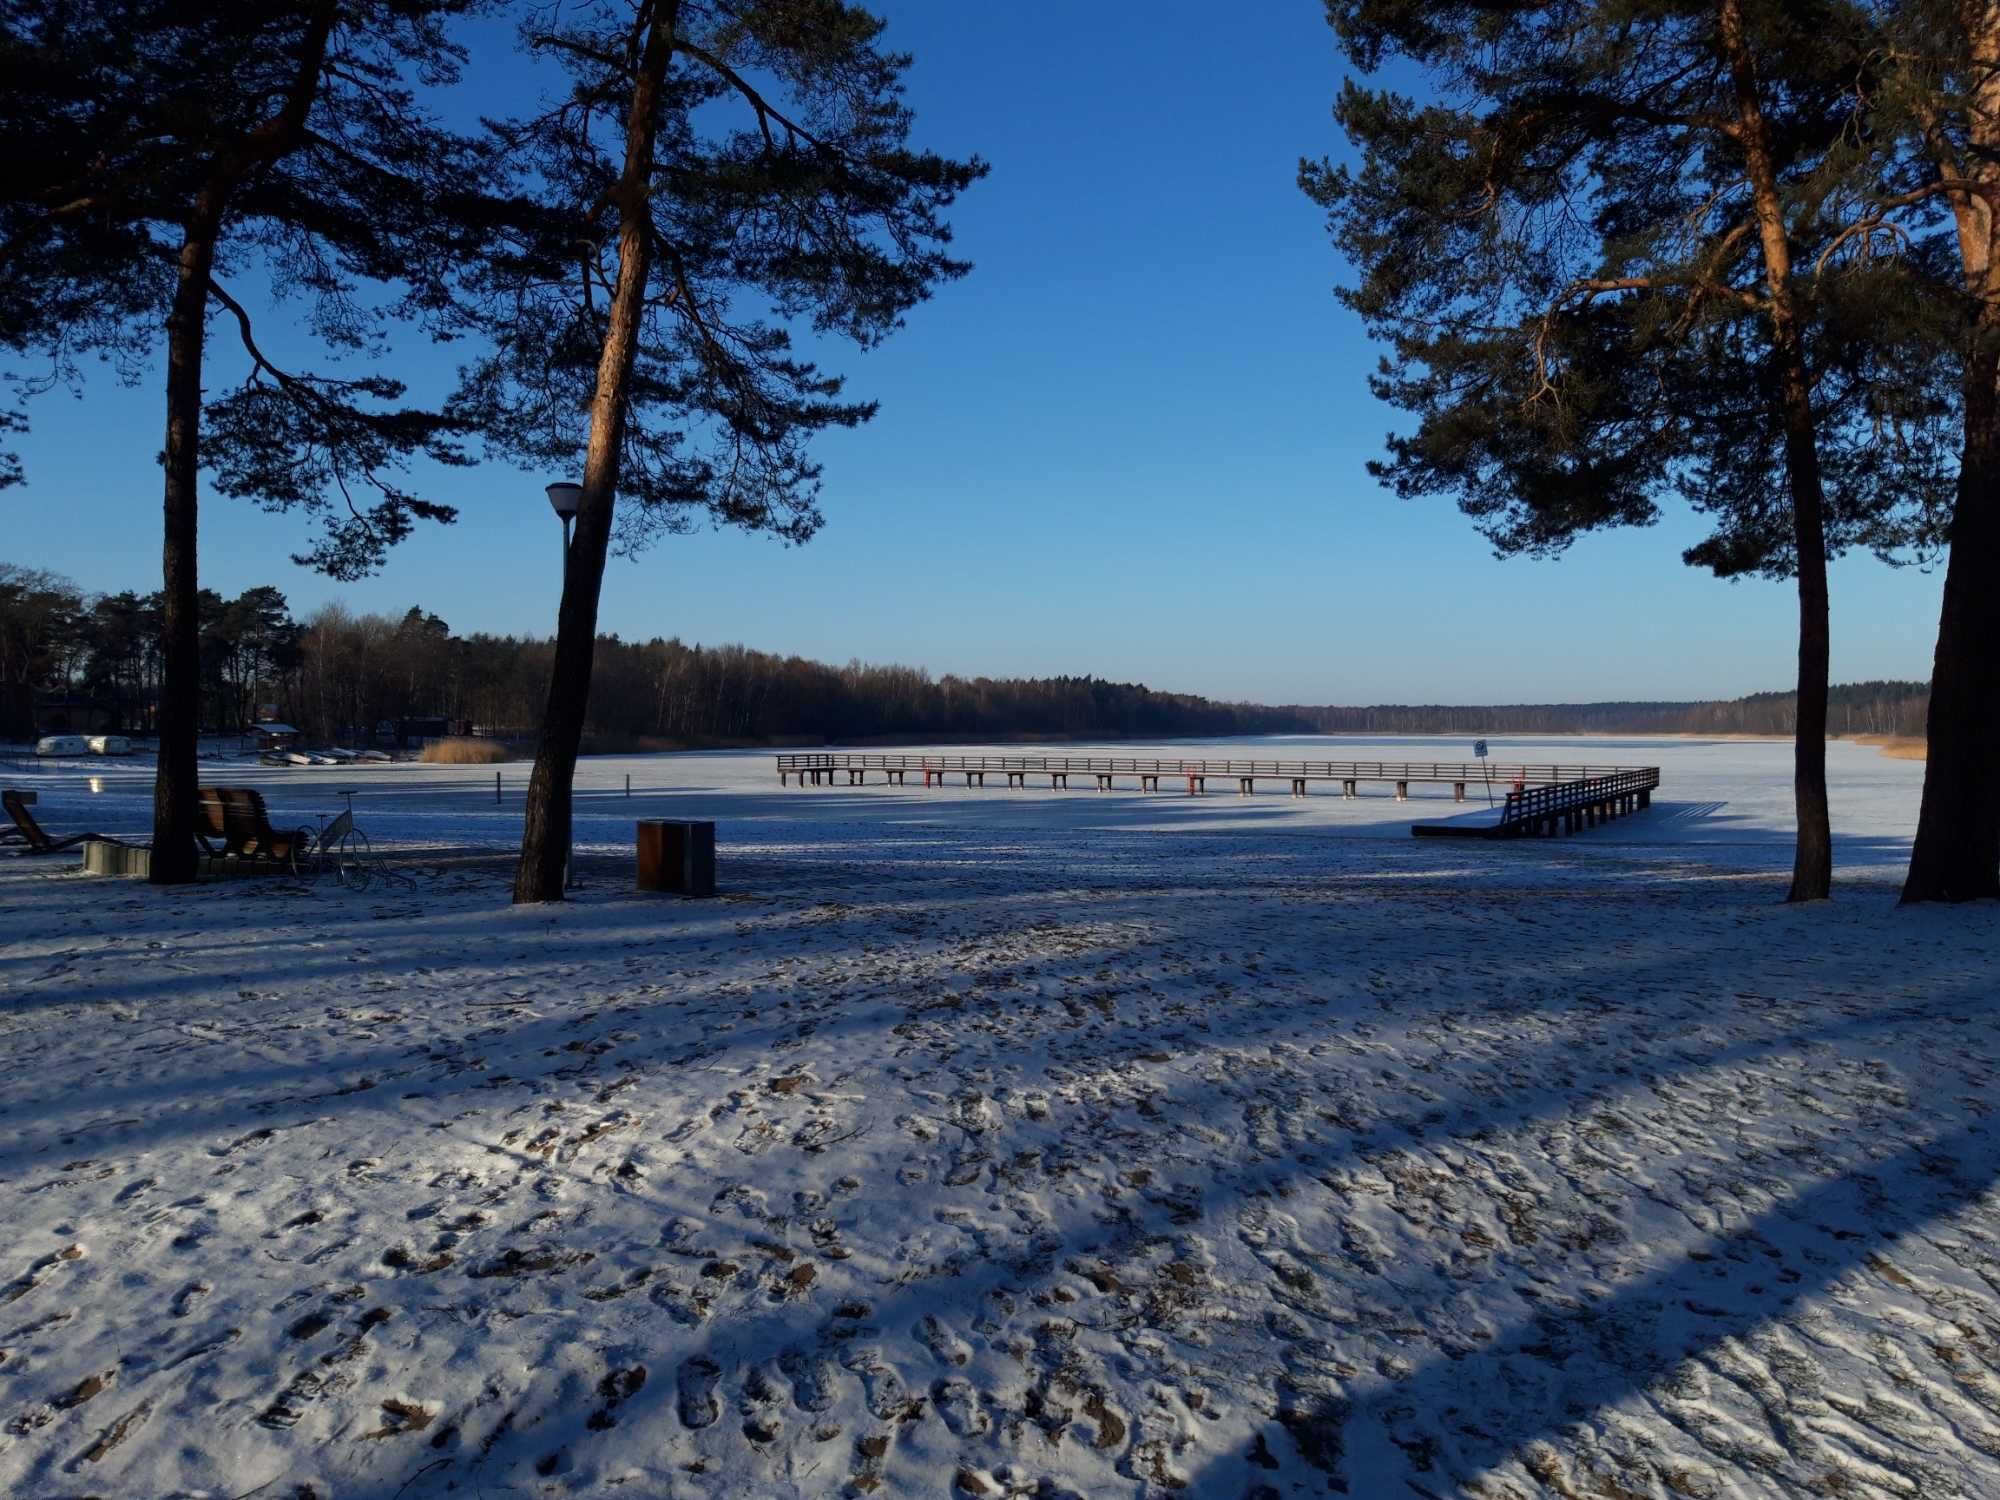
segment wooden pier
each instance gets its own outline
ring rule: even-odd
[[[1496,839],[1573,834],[1648,808],[1661,779],[1658,767],[1625,768],[1608,775],[1509,791],[1497,823],[1448,822],[1412,825],[1415,836]]]
[[[1650,775],[1649,788],[1658,784],[1658,769],[1592,765],[1465,763],[1398,761],[1307,761],[1027,755],[960,755],[828,752],[795,752],[776,755],[781,784],[864,786],[876,772],[884,785],[909,785],[914,774],[923,786],[943,786],[959,776],[967,787],[985,786],[987,777],[1004,778],[1005,786],[1024,789],[1044,777],[1049,790],[1069,790],[1072,776],[1102,792],[1113,791],[1122,780],[1143,792],[1159,792],[1162,781],[1191,795],[1205,795],[1210,780],[1235,784],[1238,795],[1254,795],[1258,781],[1284,783],[1294,797],[1306,797],[1311,782],[1338,783],[1344,798],[1358,797],[1362,783],[1393,785],[1396,800],[1406,801],[1412,784],[1451,785],[1456,802],[1466,802],[1469,786],[1506,791],[1511,798],[1579,784]]]

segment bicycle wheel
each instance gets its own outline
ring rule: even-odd
[[[293,877],[305,881],[313,881],[319,872],[320,862],[317,845],[319,836],[317,830],[307,826],[301,826],[292,833],[286,862]]]
[[[342,884],[349,890],[360,891],[368,885],[372,872],[372,855],[366,835],[357,828],[352,828],[339,842],[336,849],[337,867]]]

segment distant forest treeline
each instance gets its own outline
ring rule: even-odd
[[[602,743],[673,745],[890,739],[1168,738],[1285,733],[1407,734],[1690,733],[1790,734],[1793,727],[1793,695],[1769,692],[1727,701],[1468,706],[1396,705],[1349,707],[1229,703],[1089,677],[1002,679],[938,676],[907,666],[833,665],[741,647],[600,639],[590,701],[590,730]],[[436,714],[508,735],[531,734],[545,699],[553,646],[547,639],[454,633],[444,620],[415,607],[399,617],[351,613],[335,604],[296,620],[279,590],[265,586],[231,599],[203,594],[203,726],[213,732],[237,730],[268,706],[322,744],[356,737],[383,720]],[[144,732],[151,727],[159,688],[159,597],[125,593],[89,597],[57,575],[0,564],[0,737],[19,739],[56,729]],[[1919,682],[1870,682],[1833,689],[1832,728],[1836,733],[1922,735],[1929,691]]]
[[[1736,699],[1686,701],[1624,701],[1569,704],[1468,706],[1392,705],[1369,707],[1293,707],[1279,711],[1297,715],[1313,732],[1355,734],[1361,733],[1624,734],[1663,733],[1788,735],[1794,732],[1796,694],[1788,691],[1759,693]],[[1830,733],[1923,736],[1930,694],[1926,682],[1887,680],[1833,686],[1830,692]]]

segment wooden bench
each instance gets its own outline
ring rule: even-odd
[[[223,856],[251,860],[266,860],[293,865],[309,850],[313,836],[311,829],[280,830],[272,826],[262,794],[251,787],[204,787],[199,790],[200,819],[195,836],[209,854],[217,853],[215,841],[220,841]]]

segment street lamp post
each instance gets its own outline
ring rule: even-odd
[[[571,539],[571,526],[580,506],[583,490],[580,484],[572,482],[556,482],[546,486],[547,497],[562,526],[563,536],[563,579],[566,592],[568,558]],[[573,787],[565,831],[564,890],[572,888],[571,872],[573,859]]]
[[[556,482],[546,486],[547,497],[563,528],[564,571],[566,579],[567,557],[571,534],[571,525],[579,509],[583,491],[581,485],[573,482]]]

